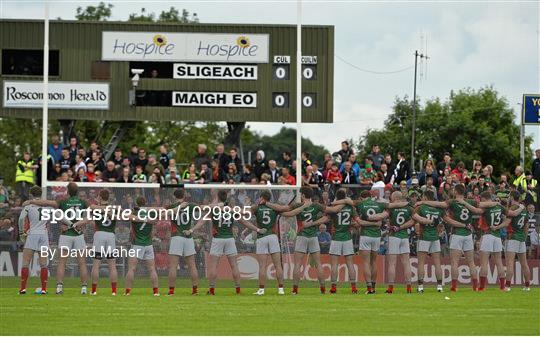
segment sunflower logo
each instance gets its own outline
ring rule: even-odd
[[[162,46],[167,44],[167,40],[166,37],[160,34],[153,36],[153,43],[158,46]]]
[[[241,47],[241,48],[245,48],[250,46],[250,39],[245,36],[239,36],[236,41],[237,45]]]

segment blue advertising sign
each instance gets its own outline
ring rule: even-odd
[[[529,124],[540,125],[540,94],[524,94],[523,99],[522,112],[523,118],[522,120],[523,124]]]

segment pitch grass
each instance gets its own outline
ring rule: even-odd
[[[128,297],[122,296],[123,288],[119,288],[119,296],[111,297],[107,280],[103,280],[96,296],[80,296],[77,279],[66,280],[64,295],[54,295],[54,283],[50,281],[52,293],[45,296],[31,294],[32,290],[39,286],[39,279],[34,277],[29,280],[29,293],[23,296],[17,294],[18,279],[13,277],[0,277],[0,335],[393,335],[540,335],[540,288],[533,288],[528,294],[515,286],[510,293],[504,293],[493,287],[482,293],[474,293],[465,285],[456,293],[437,293],[433,286],[427,286],[424,294],[406,294],[401,285],[393,295],[385,294],[382,285],[376,295],[352,295],[346,284],[339,288],[336,295],[320,295],[315,284],[304,282],[299,295],[293,297],[287,288],[286,296],[278,296],[272,281],[262,297],[252,295],[257,285],[254,281],[244,281],[241,295],[235,296],[231,281],[219,282],[216,296],[206,296],[206,281],[201,281],[200,296],[191,296],[188,280],[179,280],[175,297],[163,296],[166,292],[166,279],[160,279],[162,297],[152,297],[148,279],[138,279],[132,295]]]

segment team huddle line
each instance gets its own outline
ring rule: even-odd
[[[129,219],[132,235],[131,249],[137,253],[128,258],[125,295],[130,295],[138,262],[143,261],[149,272],[154,295],[159,297],[158,278],[155,268],[153,242],[155,221],[144,217],[152,209],[180,210],[180,214],[171,224],[171,237],[169,253],[168,295],[174,294],[179,258],[184,257],[192,282],[192,294],[198,294],[199,277],[195,262],[195,249],[194,238],[206,224],[211,224],[212,236],[210,251],[206,258],[208,294],[214,295],[220,258],[225,255],[232,272],[236,293],[240,293],[240,275],[237,259],[237,250],[232,229],[235,222],[252,230],[256,240],[256,253],[259,266],[259,290],[254,294],[265,295],[266,272],[269,257],[275,266],[278,294],[285,294],[278,217],[294,217],[297,223],[297,234],[295,243],[292,294],[298,294],[303,267],[309,255],[317,272],[321,293],[326,293],[317,229],[320,224],[331,225],[332,240],[329,251],[331,259],[331,293],[337,293],[338,263],[340,256],[345,258],[352,294],[358,293],[355,269],[353,264],[354,248],[352,232],[358,230],[360,234],[359,249],[367,294],[375,294],[378,269],[376,262],[384,226],[389,237],[388,254],[387,294],[393,293],[398,259],[402,264],[407,293],[412,293],[410,252],[408,230],[413,227],[418,239],[418,279],[417,292],[423,293],[426,262],[430,257],[434,265],[438,291],[443,292],[440,235],[445,223],[453,228],[450,243],[451,273],[451,291],[457,291],[460,259],[464,256],[469,267],[473,291],[483,291],[486,287],[489,259],[493,258],[496,266],[501,290],[510,291],[516,256],[520,262],[525,280],[523,290],[530,290],[530,273],[525,254],[525,239],[527,231],[527,213],[518,192],[512,193],[509,200],[496,201],[493,194],[487,191],[481,193],[481,201],[465,199],[466,187],[460,184],[453,187],[450,200],[438,202],[431,190],[423,192],[422,200],[412,204],[401,191],[393,191],[388,202],[382,202],[367,190],[353,200],[346,189],[337,190],[334,201],[328,206],[314,201],[314,190],[308,186],[300,188],[300,201],[283,204],[273,203],[271,191],[263,190],[255,203],[247,207],[240,218],[217,216],[206,219],[193,217],[194,210],[201,206],[192,201],[183,188],[174,191],[175,202],[165,207],[147,207],[145,196],[136,197],[134,211],[143,216],[133,215]],[[69,198],[60,201],[40,200],[41,188],[33,186],[30,200],[25,203],[19,219],[24,228],[22,236],[26,238],[23,254],[20,294],[25,294],[29,272],[28,267],[35,252],[49,247],[46,221],[40,218],[40,209],[44,207],[66,209],[106,209],[110,206],[108,189],[100,189],[97,204],[91,205],[78,197],[78,186],[71,182],[67,188]],[[112,254],[99,252],[116,250],[115,231],[117,219],[83,219],[73,223],[63,218],[58,247],[80,252],[87,247],[81,229],[93,223],[95,229],[93,247],[96,253],[92,267],[92,295],[97,294],[100,264],[103,259],[107,261],[113,296],[117,291],[116,257]],[[230,193],[224,190],[212,190],[210,200],[204,207],[233,210],[235,206]],[[80,253],[76,253],[80,271],[81,293],[86,295],[87,277],[85,257]],[[56,294],[63,294],[63,279],[67,256],[59,256]],[[480,257],[480,269],[475,266],[473,232],[479,229],[482,234],[479,251]],[[42,291],[45,295],[48,273],[46,257],[40,256]],[[503,265],[501,231],[505,227],[510,235],[506,245],[506,266]],[[478,223],[472,219],[479,216]]]

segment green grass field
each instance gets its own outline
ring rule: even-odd
[[[160,279],[162,297],[152,297],[148,279],[139,279],[131,297],[111,296],[107,281],[103,280],[96,296],[81,296],[75,279],[66,280],[64,295],[49,294],[45,296],[30,294],[22,296],[17,294],[18,278],[0,278],[0,335],[393,335],[540,335],[540,287],[526,293],[516,286],[510,293],[503,293],[494,287],[483,293],[474,293],[467,287],[462,287],[458,293],[437,293],[433,287],[428,286],[424,294],[405,294],[402,286],[392,295],[384,294],[384,288],[379,287],[376,295],[351,295],[347,285],[340,287],[336,295],[321,295],[313,284],[300,289],[300,295],[278,296],[275,288],[267,286],[267,295],[260,297],[252,295],[257,284],[253,282],[244,282],[243,295],[235,295],[231,282],[220,282],[216,296],[206,296],[206,282],[201,282],[201,296],[191,296],[187,280],[178,281],[175,297],[162,296],[166,291],[166,279]],[[30,278],[28,290],[39,287],[39,278]],[[54,292],[54,282],[49,289]]]

